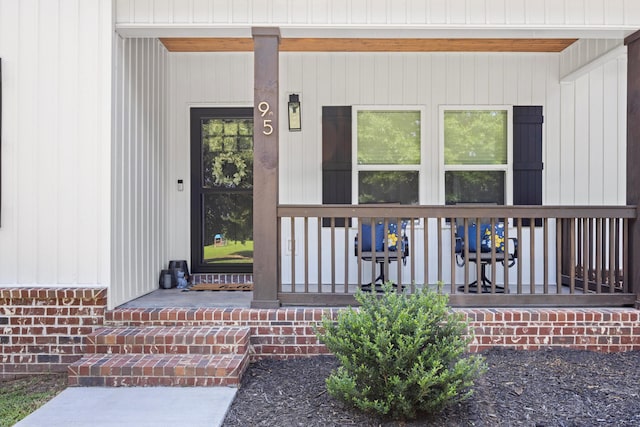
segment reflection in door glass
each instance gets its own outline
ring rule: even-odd
[[[204,196],[204,222],[203,239],[204,244],[203,253],[203,263],[245,264],[253,262],[252,210],[253,206],[252,193],[242,193],[216,194],[208,194]]]

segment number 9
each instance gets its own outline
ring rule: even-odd
[[[260,111],[261,115],[261,117],[264,117],[270,109],[270,106],[268,102],[264,101],[263,101],[258,104],[258,110]]]

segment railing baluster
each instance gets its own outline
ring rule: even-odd
[[[331,218],[331,230],[330,247],[331,261],[330,266],[331,264],[331,293],[335,293],[336,286],[335,273],[335,258],[336,252],[335,247],[336,249],[335,232],[335,218],[333,215]]]
[[[443,282],[443,269],[442,236],[442,222],[443,218],[439,217],[437,219],[437,230],[438,252],[438,279],[437,277],[438,282]],[[453,289],[455,280],[452,276],[451,283],[452,281],[452,288],[451,292],[455,294],[455,289]],[[455,238],[452,230],[451,234],[453,243]],[[428,259],[425,259],[425,262],[428,262]]]
[[[456,242],[455,238],[454,219],[450,217],[450,237],[451,241],[450,254],[450,264],[451,284],[451,288],[450,293],[455,294],[457,290],[456,273],[456,259],[455,248]],[[442,263],[442,230],[441,230],[443,218],[438,218],[438,239],[439,265],[443,264]],[[442,279],[442,268],[439,266],[438,270],[439,280],[440,282]]]
[[[318,261],[317,268],[318,278],[317,289],[318,293],[322,293],[322,234],[322,226],[323,218],[319,216],[318,220],[317,239],[317,251],[318,249],[317,256]]]
[[[402,238],[401,234],[402,230],[401,225],[401,218],[396,218],[397,228],[397,236],[398,238],[396,242],[396,250],[397,282],[397,291],[402,293],[402,259],[401,255],[402,245]]]
[[[517,264],[517,293],[521,295],[523,291],[522,288],[523,284],[522,277],[522,263],[519,261]],[[522,218],[519,218],[517,224],[517,240],[521,245],[522,239]],[[518,256],[522,259],[522,249]]]
[[[622,238],[623,240],[623,251],[622,280],[623,280],[622,287],[622,292],[630,292],[629,283],[629,261],[628,257],[629,249],[629,241],[628,237],[629,229],[629,220],[624,217],[623,222]]]
[[[290,229],[291,237],[290,242],[291,246],[290,250],[291,260],[291,289],[292,293],[296,293],[296,286],[295,263],[295,248],[296,244],[295,239],[295,217],[292,217],[290,223]]]
[[[277,247],[281,254],[282,242],[282,221],[284,221],[284,218],[280,218],[276,223],[277,231]],[[282,266],[280,261],[276,267],[277,273],[277,292],[283,292]]]
[[[465,261],[464,266],[464,292],[469,294],[469,263]],[[464,218],[464,235],[468,240],[469,232],[469,222],[467,218]],[[464,245],[464,258],[466,261],[469,257],[469,249],[468,245]]]
[[[505,294],[509,292],[509,266],[508,268],[509,262],[510,244],[511,244],[509,236],[509,222],[510,218],[506,217],[504,219],[504,257],[505,261],[503,263],[503,275]],[[513,251],[517,250],[514,246]],[[514,259],[515,263],[520,261],[517,261]]]
[[[616,286],[617,287],[620,276],[619,272],[620,268],[620,246],[621,244],[620,239],[621,239],[620,235],[621,219],[617,218],[615,220],[616,224],[615,243],[615,279],[614,277],[615,282],[614,291]]]
[[[529,280],[530,294],[535,294],[536,281],[535,276],[535,218],[529,218],[529,231],[530,241],[529,258],[530,262],[529,273]]]
[[[371,248],[372,256],[371,269],[372,291],[375,286],[376,270],[377,261],[376,244],[375,232],[376,224],[376,219],[371,217],[371,232],[370,230],[371,236]]]
[[[570,290],[570,294],[575,294],[576,264],[576,246],[580,247],[576,243],[576,219],[571,217],[569,222],[570,228],[570,281],[569,286]]]
[[[410,251],[409,259],[411,272],[410,275],[410,291],[412,294],[415,293],[415,263],[416,257],[411,255]],[[409,246],[410,250],[414,250],[416,245],[415,244],[416,240],[415,239],[415,219],[412,217],[409,224],[410,228]]]
[[[481,231],[481,218],[476,218],[476,251],[475,249],[476,257],[476,271],[477,289],[477,293],[483,293],[482,284],[483,286],[482,279],[482,262],[480,262],[481,258],[481,238],[482,240]]]
[[[428,217],[422,217],[423,227],[423,250],[424,254],[423,259],[423,285],[428,287],[429,283],[429,245],[428,241],[429,235],[428,228],[429,230],[429,224]],[[410,246],[410,251],[415,254],[417,254],[415,246],[414,247]],[[412,260],[418,256],[412,256],[410,255]],[[413,245],[413,240],[410,244]]]
[[[562,285],[563,277],[562,279],[563,246],[563,242],[562,238],[563,234],[563,219],[555,217],[556,229],[556,294],[562,294]]]
[[[304,285],[305,293],[309,293],[309,268],[308,261],[309,257],[308,252],[309,229],[308,231],[309,223],[309,218],[306,214],[304,217]]]
[[[349,220],[346,216],[344,219],[344,261],[344,293],[348,293],[349,281],[349,236],[349,232],[350,228],[349,225]]]
[[[357,233],[359,240],[357,250],[357,286],[360,290],[362,286],[362,257],[361,259],[363,237],[362,230],[362,222],[361,218],[358,218],[358,229]]]
[[[548,218],[545,217],[543,220],[543,294],[547,295],[549,292],[549,285],[548,256],[549,242],[548,229],[549,227]]]
[[[495,240],[497,237],[495,234],[495,228],[496,222],[494,217],[491,217],[490,224],[490,230],[491,234],[490,236],[491,258],[491,292],[492,294],[496,293],[496,249]]]
[[[615,245],[616,241],[616,228],[615,226],[616,220],[612,218],[609,221],[609,281],[608,279],[609,287],[609,292],[614,294],[615,290],[615,272],[616,264],[615,253],[616,249]]]
[[[602,218],[595,218],[595,235],[596,233],[595,240],[596,254],[595,265],[596,293],[601,295],[602,291],[602,249],[603,251],[602,244]]]
[[[583,293],[587,293],[589,288],[589,271],[590,267],[589,263],[590,255],[590,248],[589,243],[590,239],[589,218],[582,218],[583,228],[583,267],[582,272],[583,278],[583,282],[582,289]]]

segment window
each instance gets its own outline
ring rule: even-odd
[[[422,139],[424,133],[422,129],[422,112],[421,108],[365,107],[354,107],[354,133],[355,145],[353,166],[354,203],[387,203],[418,204],[420,192],[420,175],[422,167]]]
[[[456,106],[454,107],[441,107],[440,114],[444,180],[443,199],[447,205],[459,203],[493,203],[503,205],[512,203],[511,185],[512,181],[512,108],[505,106],[489,106],[485,107],[471,106]]]

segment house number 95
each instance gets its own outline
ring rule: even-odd
[[[273,132],[273,127],[271,123],[273,121],[270,119],[264,119],[263,122],[263,131],[262,131],[264,135],[271,135]],[[258,104],[258,109],[261,114],[261,117],[265,117],[265,116],[270,110],[270,106],[268,102],[264,101],[263,101]]]

